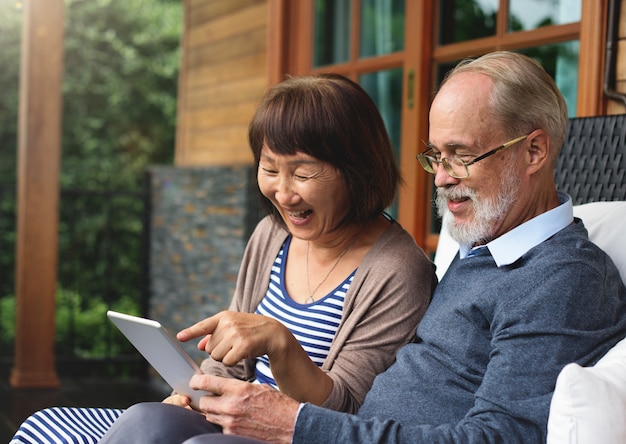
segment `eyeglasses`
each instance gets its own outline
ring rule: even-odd
[[[436,174],[440,163],[451,177],[461,179],[469,177],[469,166],[492,155],[513,145],[527,138],[531,134],[527,134],[505,143],[467,162],[457,157],[445,158],[432,156],[433,148],[430,148],[416,156],[424,170],[432,174]]]

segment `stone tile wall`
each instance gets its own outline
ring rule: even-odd
[[[153,167],[148,170],[151,197],[150,224],[148,316],[159,321],[172,333],[228,307],[234,289],[242,255],[249,236],[259,219],[258,193],[251,166],[245,167]],[[197,361],[204,356],[196,349],[195,342],[183,346]]]

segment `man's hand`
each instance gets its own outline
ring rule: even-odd
[[[204,413],[207,420],[222,427],[224,434],[245,436],[262,440],[273,443],[291,443],[294,427],[299,406],[298,402],[266,385],[256,384],[210,375],[194,375],[190,382],[190,388],[195,389],[203,389],[215,394],[201,397],[199,405],[200,409]]]

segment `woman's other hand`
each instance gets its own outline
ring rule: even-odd
[[[173,394],[162,401],[163,403],[175,405],[191,409],[190,404],[190,399],[188,396],[175,393]]]

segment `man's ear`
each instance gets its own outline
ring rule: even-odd
[[[527,167],[530,174],[532,174],[542,169],[550,163],[551,149],[551,141],[549,136],[543,129],[539,129],[532,132],[527,139],[526,155]]]

